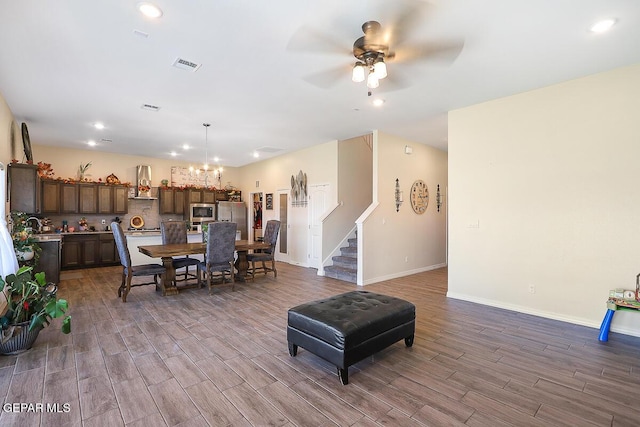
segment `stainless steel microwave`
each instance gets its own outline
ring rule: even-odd
[[[213,221],[216,219],[216,205],[207,203],[201,203],[197,204],[190,204],[190,223],[200,223],[204,222]]]

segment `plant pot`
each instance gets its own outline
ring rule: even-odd
[[[28,261],[34,258],[35,253],[31,247],[31,251],[24,251],[15,250],[16,256],[19,262],[20,261]]]
[[[41,326],[36,327],[33,331],[29,331],[29,321],[16,325],[13,336],[4,342],[0,342],[0,354],[7,355],[13,355],[22,353],[30,349],[34,343],[43,327]]]

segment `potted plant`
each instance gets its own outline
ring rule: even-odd
[[[62,332],[66,334],[70,333],[71,327],[71,317],[65,314],[68,308],[67,300],[57,298],[57,286],[52,283],[47,283],[43,271],[32,276],[33,267],[23,266],[15,273],[0,279],[0,307],[4,307],[0,312],[0,354],[16,354],[31,348],[40,331],[50,324],[51,319],[64,316],[61,327]]]
[[[28,223],[28,215],[23,212],[12,211],[11,214],[12,232],[11,234],[15,253],[18,260],[21,264],[27,261],[33,260],[33,264],[36,265],[41,249],[36,240],[32,229]]]

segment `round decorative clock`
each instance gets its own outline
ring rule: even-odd
[[[423,214],[426,210],[428,205],[429,199],[428,189],[426,183],[421,180],[416,180],[413,184],[411,188],[410,197],[411,205],[415,213],[419,214]]]

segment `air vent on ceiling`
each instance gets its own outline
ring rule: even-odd
[[[134,29],[133,31],[134,35],[138,36],[142,38],[148,38],[149,36],[149,34],[139,30]]]
[[[112,139],[102,138],[101,141],[103,143],[112,143],[113,141]]]
[[[262,148],[258,148],[256,151],[260,152],[269,153],[273,153],[278,152],[283,150],[281,148],[269,147],[260,147]]]
[[[142,109],[152,111],[158,111],[160,108],[161,107],[149,104],[143,104],[141,107]]]
[[[201,66],[201,64],[199,64],[180,58],[176,58],[176,59],[173,64],[173,66],[177,68],[194,72],[198,70]]]

